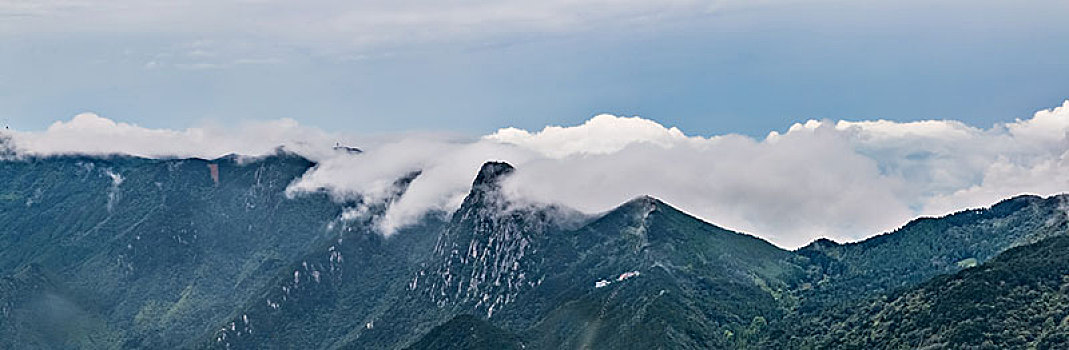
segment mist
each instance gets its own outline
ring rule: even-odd
[[[307,157],[319,164],[289,186],[287,193],[294,196],[323,190],[339,201],[360,197],[375,201],[391,195],[394,181],[416,170],[423,172],[377,221],[379,230],[387,236],[431,210],[452,211],[460,205],[482,163],[493,160],[509,162],[518,169],[504,184],[504,192],[515,201],[563,205],[593,214],[606,211],[638,195],[651,195],[711,223],[763,237],[782,247],[795,248],[822,236],[844,242],[862,239],[894,228],[919,215],[942,215],[968,208],[988,206],[1002,199],[1023,193],[1049,195],[1069,190],[1069,104],[1068,100],[1059,107],[1037,111],[1032,117],[980,128],[949,119],[912,122],[810,120],[760,138],[733,134],[702,136],[639,117],[598,115],[577,126],[548,126],[540,130],[506,128],[478,137],[420,133],[377,136],[343,134],[302,126],[294,120],[249,122],[233,127],[206,125],[183,130],[151,129],[114,121],[94,114],[82,114],[41,131],[4,131],[7,145],[17,157],[65,154],[126,154],[144,157],[188,157],[213,158],[233,153],[251,157],[273,154],[280,148]],[[366,152],[356,155],[330,149],[336,142],[361,148]]]

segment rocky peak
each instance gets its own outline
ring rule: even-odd
[[[499,199],[499,192],[501,185],[501,181],[515,170],[510,164],[503,162],[498,162],[492,161],[484,163],[472,184],[472,188],[464,202],[464,207],[470,207],[474,205],[484,204],[491,204]]]
[[[538,268],[539,246],[549,222],[545,207],[510,208],[507,201],[499,192],[501,180],[515,170],[511,165],[501,162],[486,162],[476,177],[471,191],[458,211],[454,213],[451,223],[440,235],[434,251],[436,256],[430,265],[415,276],[409,286],[410,290],[421,290],[441,307],[455,306],[464,311],[484,314],[489,318],[497,310],[512,302],[520,293],[541,283],[543,274]]]
[[[473,184],[474,187],[485,186],[496,188],[501,178],[514,172],[515,168],[506,162],[490,161],[483,164]]]

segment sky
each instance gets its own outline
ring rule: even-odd
[[[0,122],[12,128],[0,131],[0,148],[11,147],[20,155],[123,153],[149,157],[184,156],[211,158],[233,153],[255,156],[270,154],[280,145],[320,163],[288,188],[291,196],[326,190],[341,201],[358,196],[384,201],[394,180],[416,169],[424,172],[377,223],[382,234],[393,234],[428,211],[456,209],[483,161],[503,160],[518,167],[504,188],[516,202],[560,204],[596,215],[639,195],[651,195],[709,222],[760,236],[789,249],[822,237],[851,242],[899,227],[912,218],[986,206],[1019,193],[1050,195],[1069,191],[1069,68],[1068,2],[951,1],[942,3],[853,1],[439,1],[331,1],[298,3],[275,1],[0,1]],[[361,156],[330,151],[336,141],[365,149]]]
[[[758,136],[810,119],[960,120],[981,128],[1023,117],[1069,98],[1069,27],[1062,25],[1069,9],[1065,1],[849,1],[841,0],[689,1],[600,0],[596,1],[352,1],[192,0],[186,1],[0,0],[0,122],[21,130],[41,130],[52,123],[87,111],[148,127],[183,128],[205,124],[291,118],[318,128],[365,133],[443,131],[478,136],[506,126],[534,129],[547,125],[577,124],[597,114],[637,115],[701,135],[735,133]]]

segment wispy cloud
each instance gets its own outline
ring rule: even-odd
[[[0,1],[0,14],[33,15],[16,23],[0,24],[11,35],[58,30],[73,33],[91,33],[148,32],[165,34],[184,33],[207,33],[271,38],[275,41],[322,43],[327,45],[360,46],[462,39],[483,39],[520,33],[565,33],[610,24],[623,26],[661,22],[708,11],[718,1],[674,0],[657,2],[625,0],[572,1],[568,0],[531,1],[451,1],[428,3],[421,1],[327,1],[310,4],[271,0],[259,1],[218,1],[152,2],[122,0],[116,1],[79,1],[57,0],[29,1]]]

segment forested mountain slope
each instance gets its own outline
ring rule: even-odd
[[[759,238],[712,225],[649,196],[638,197],[602,214],[588,215],[557,205],[520,202],[501,193],[500,183],[516,170],[510,165],[494,161],[483,165],[462,205],[454,212],[429,212],[417,223],[386,237],[375,229],[376,222],[421,174],[417,171],[395,181],[393,196],[372,204],[358,197],[344,201],[316,192],[287,196],[285,188],[316,164],[296,155],[283,153],[258,159],[227,157],[213,160],[67,156],[0,160],[0,348],[344,348],[363,349],[448,348],[448,344],[536,349],[844,347],[882,348],[959,345],[1033,346],[1061,345],[1063,290],[1061,248],[1069,226],[1067,196],[1011,198],[986,209],[968,210],[944,217],[916,219],[897,230],[859,242],[844,244],[821,240],[796,251],[787,251]]]
[[[825,240],[817,241],[797,251],[810,265],[811,282],[799,287],[799,294],[805,301],[803,308],[817,308],[862,296],[881,294],[912,286],[939,274],[952,273],[988,260],[1007,249],[1069,232],[1069,196],[1062,195],[1045,198],[1034,196],[1021,196],[1002,201],[989,208],[967,210],[943,217],[917,219],[892,232],[873,237],[857,243],[839,244]]]
[[[0,348],[108,347],[174,347],[186,344],[222,323],[232,306],[259,288],[312,243],[330,235],[327,224],[337,216],[342,208],[322,195],[291,199],[284,196],[284,188],[314,164],[300,157],[282,154],[261,159],[240,161],[235,156],[214,160],[154,160],[125,157],[94,158],[73,156],[4,161],[0,173],[0,271],[8,285],[0,294],[5,313],[0,318]]]
[[[799,317],[767,346],[778,348],[823,349],[830,348],[853,349],[914,349],[918,348],[983,349],[1069,349],[1069,236],[1062,235],[1005,251],[989,262],[954,274],[937,277],[914,288],[856,303],[834,307],[819,313]]]

